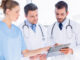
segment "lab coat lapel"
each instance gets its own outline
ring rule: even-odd
[[[53,34],[54,38],[53,36],[55,43],[59,43],[61,44],[65,43],[63,44],[67,43],[64,41],[67,41],[66,36],[66,32],[65,34],[66,30],[66,28],[65,30],[67,23],[68,25],[68,21],[67,20],[65,24],[63,24],[63,26],[62,30],[59,29],[58,22],[56,23],[54,27]]]
[[[38,25],[36,26],[36,32],[33,31],[31,28],[28,29],[26,34],[27,34],[28,38],[26,38],[26,44],[27,44],[27,48],[31,50],[37,49],[43,47],[42,35],[41,35],[41,32],[39,26]],[[28,34],[27,34],[28,33]]]

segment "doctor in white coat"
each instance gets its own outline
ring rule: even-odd
[[[28,50],[40,50],[38,49],[42,48],[46,47],[46,29],[44,28],[45,27],[39,24],[38,23],[38,9],[36,5],[32,3],[27,4],[24,8],[24,10],[26,19],[20,26],[21,31],[22,30],[24,37],[25,42]],[[41,54],[34,56],[30,57],[29,56],[30,60],[38,60],[38,59],[42,60],[46,60],[46,54],[43,52],[45,52],[44,50]],[[48,49],[47,48],[47,50],[48,50]],[[26,60],[26,59],[25,58],[25,60]]]
[[[74,22],[67,18],[68,12],[68,7],[67,3],[63,1],[58,1],[60,2],[56,3],[55,8],[55,13],[57,21],[52,25],[48,28],[48,33],[49,37],[48,35],[48,40],[51,46],[52,45],[54,44],[56,47],[56,45],[67,44],[69,43],[71,45],[67,48],[61,49],[60,52],[63,53],[64,53],[64,55],[60,55],[51,57],[52,60],[54,59],[55,60],[75,60],[73,59],[78,60],[80,60],[80,25],[75,22]]]

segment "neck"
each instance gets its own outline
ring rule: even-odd
[[[5,22],[10,29],[11,27],[11,23],[13,22],[9,19],[11,18],[5,17],[3,20],[4,24]]]
[[[65,17],[64,20],[58,23],[63,23],[66,19]]]

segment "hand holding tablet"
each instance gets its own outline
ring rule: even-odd
[[[60,50],[64,48],[69,48],[69,44],[70,46],[69,42],[68,44],[64,44],[56,46],[51,47],[48,51],[47,56],[48,57],[52,56],[63,55],[65,53],[61,53]]]

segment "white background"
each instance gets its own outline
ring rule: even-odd
[[[39,22],[43,24],[44,25],[49,25],[53,23],[55,20],[56,22],[55,13],[55,6],[56,2],[61,1],[59,0],[32,0],[39,8]],[[80,0],[62,0],[66,2],[67,2],[69,9],[69,13],[68,18],[70,18],[70,19],[80,23],[80,6],[79,8],[80,4]]]
[[[34,3],[38,6],[39,20],[38,22],[43,25],[51,25],[55,20],[56,22],[55,13],[55,5],[57,1],[61,1],[59,0],[32,0],[33,4]],[[80,4],[80,0],[62,0],[65,1],[68,3],[69,11],[68,19],[69,17],[70,19],[75,21],[79,23],[80,23],[80,6],[79,8]],[[29,3],[31,2],[31,0],[15,0],[19,2],[21,10],[20,11],[20,16],[16,23],[13,24],[19,25],[25,20],[24,11],[24,6]],[[1,14],[0,12],[0,19],[2,15]],[[1,13],[1,9],[0,11]]]

